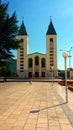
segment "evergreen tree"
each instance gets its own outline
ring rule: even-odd
[[[18,31],[17,20],[15,12],[11,15],[13,16],[9,16],[7,9],[8,11],[8,5],[10,4],[6,3],[2,3],[0,0],[0,69],[2,64],[3,66],[9,59],[13,57],[12,51],[10,50],[15,50],[19,48],[20,47],[19,43],[21,42],[19,40],[18,42],[17,35]]]

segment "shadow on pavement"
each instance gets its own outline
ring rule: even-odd
[[[33,110],[29,112],[32,113],[37,113],[44,110],[49,109],[55,107],[62,105],[65,105],[67,103],[65,102],[60,104],[59,104],[48,107],[36,110]]]

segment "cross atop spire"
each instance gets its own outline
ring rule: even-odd
[[[24,17],[22,17],[22,23],[24,23]]]
[[[50,16],[50,22],[52,22],[52,16]]]

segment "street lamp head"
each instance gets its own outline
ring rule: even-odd
[[[68,52],[63,52],[62,55],[65,59],[66,58],[68,57]]]

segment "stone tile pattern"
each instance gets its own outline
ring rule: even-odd
[[[73,130],[73,128],[68,119],[67,116],[61,106],[55,94],[52,90],[51,87],[51,83],[45,82],[34,82],[31,84],[28,82],[8,82],[4,83],[0,83],[0,130]],[[55,82],[54,85],[56,84]]]

